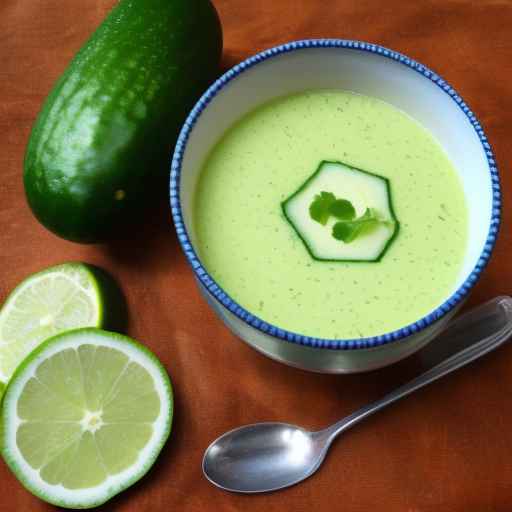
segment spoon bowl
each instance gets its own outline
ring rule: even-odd
[[[283,488],[299,482],[314,473],[323,460],[327,451],[324,440],[321,436],[291,424],[269,422],[244,426],[226,433],[209,446],[203,458],[203,472],[213,484],[226,490],[248,493],[271,491]],[[208,475],[215,475],[214,479]]]

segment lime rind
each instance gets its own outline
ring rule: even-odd
[[[93,328],[83,328],[59,334],[43,342],[24,360],[14,373],[5,391],[3,399],[2,418],[3,431],[0,443],[4,459],[15,475],[28,490],[45,501],[58,506],[68,508],[90,508],[99,506],[135,483],[147,473],[154,463],[170,434],[173,416],[173,392],[171,383],[167,372],[161,363],[149,349],[132,339],[122,335]],[[146,369],[152,377],[161,405],[158,417],[153,423],[153,433],[149,441],[139,453],[136,463],[117,474],[108,476],[106,480],[96,487],[81,489],[67,489],[60,485],[51,485],[42,479],[39,472],[27,463],[17,445],[16,434],[21,421],[18,416],[17,409],[18,400],[25,385],[43,361],[62,350],[70,348],[75,349],[84,344],[103,346],[119,350]]]
[[[9,357],[0,357],[0,381],[7,383],[14,369],[18,363],[45,339],[70,328],[89,327],[102,327],[104,323],[104,302],[100,285],[91,266],[77,262],[69,262],[50,267],[31,275],[25,279],[10,293],[0,311],[0,351],[11,352]],[[69,280],[72,287],[77,288],[89,298],[92,316],[85,321],[81,319],[77,320],[76,325],[70,325],[60,328],[42,330],[38,336],[35,329],[28,329],[24,324],[23,328],[27,329],[26,333],[12,336],[5,332],[20,299],[25,295],[28,290],[33,289],[46,280],[50,282],[56,279],[62,279]],[[33,320],[37,320],[37,316],[33,315]],[[37,300],[37,295],[33,298]]]

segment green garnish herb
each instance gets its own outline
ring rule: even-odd
[[[381,223],[377,216],[376,211],[373,209],[367,208],[364,213],[360,217],[350,221],[340,221],[333,225],[332,235],[335,239],[343,241],[345,243],[349,243],[353,241],[361,235],[370,231]]]
[[[329,207],[329,213],[333,216],[340,220],[348,221],[352,220],[356,216],[356,212],[354,207],[351,202],[345,199],[336,199]]]
[[[309,212],[312,219],[325,226],[332,216],[339,220],[333,225],[332,232],[332,237],[345,243],[350,243],[360,236],[369,232],[379,225],[386,222],[379,219],[377,211],[372,208],[367,208],[360,217],[356,218],[356,212],[354,206],[349,200],[336,198],[334,194],[330,192],[323,191],[316,195],[309,208]]]
[[[323,225],[326,225],[331,215],[330,211],[330,207],[336,202],[336,198],[334,194],[324,191],[316,195],[314,199],[309,208],[311,218]]]

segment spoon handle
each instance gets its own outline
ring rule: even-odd
[[[440,378],[462,367],[503,344],[512,334],[512,298],[503,295],[477,307],[452,321],[438,340],[433,343],[443,345],[445,350],[448,343],[460,347],[462,342],[465,347],[409,382],[386,395],[381,399],[362,408],[331,426],[315,434],[329,441],[329,443],[342,432],[350,428],[365,418],[404,397]]]

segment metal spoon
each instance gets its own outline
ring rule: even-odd
[[[321,465],[333,440],[339,435],[372,414],[434,381],[473,361],[498,347],[512,335],[512,299],[508,297],[498,297],[454,320],[439,340],[431,345],[440,346],[446,353],[446,345],[454,345],[458,351],[448,357],[444,353],[442,362],[374,403],[366,406],[324,430],[311,432],[294,425],[283,423],[262,423],[245,426],[228,432],[212,443],[205,452],[203,463],[203,471],[208,481],[225,490],[246,493],[254,493],[278,490],[295,484],[311,476]],[[429,353],[425,359],[430,361],[433,354]],[[462,340],[465,348],[460,350]]]

